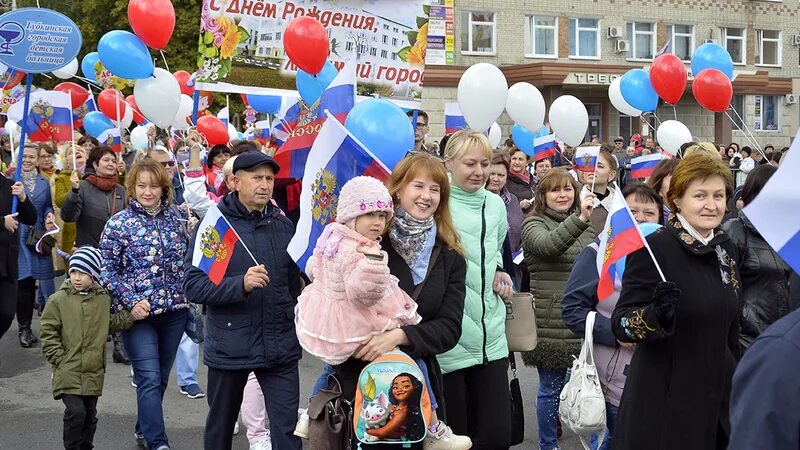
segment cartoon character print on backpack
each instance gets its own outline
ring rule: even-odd
[[[409,373],[401,373],[392,379],[389,396],[390,402],[388,420],[383,426],[365,430],[368,437],[364,440],[373,441],[383,441],[387,440],[402,441],[417,441],[425,435],[425,427],[420,408],[420,400],[424,387],[421,381]]]
[[[388,420],[390,415],[389,400],[387,396],[382,392],[374,399],[365,405],[361,412],[360,416],[364,421],[366,430],[374,429],[378,429],[384,426]]]

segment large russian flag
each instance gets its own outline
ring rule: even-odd
[[[305,270],[308,259],[311,255],[318,239],[327,224],[334,220],[339,192],[342,186],[353,177],[362,175],[371,176],[385,182],[391,172],[381,163],[334,117],[330,116],[323,125],[307,159],[300,198],[300,215],[295,234],[288,246],[288,252],[301,270]]]
[[[300,99],[288,109],[279,127],[289,133],[289,137],[276,153],[275,158],[281,168],[276,177],[281,178],[299,178],[303,177],[306,162],[313,144],[327,118],[325,111],[327,110],[343,124],[349,112],[355,105],[356,91],[356,58],[351,58],[343,67],[322,95],[316,107],[307,106]]]
[[[554,156],[557,151],[557,146],[554,133],[549,135],[541,136],[535,136],[533,141],[534,145],[534,160],[539,161]]]
[[[24,106],[24,102],[20,101],[10,107],[8,113],[9,118],[16,121],[25,129],[28,139],[34,142],[60,142],[71,141],[73,129],[72,109],[70,103],[70,97],[68,93],[53,91],[38,91],[31,94],[29,109],[26,121],[22,122]]]
[[[597,146],[587,146],[585,147],[579,147],[575,149],[574,165],[575,170],[583,172],[596,172],[597,161],[601,147]]]
[[[469,129],[461,112],[459,104],[455,102],[445,104],[445,134],[451,134],[460,130]]]
[[[600,237],[600,244],[598,248],[596,260],[599,274],[599,280],[597,290],[598,301],[602,301],[611,295],[614,291],[614,282],[617,277],[616,268],[616,262],[635,251],[644,247],[646,243],[629,208],[619,188],[615,192],[611,209],[607,217],[605,227]]]
[[[655,168],[662,159],[664,159],[662,155],[658,153],[655,154],[645,155],[634,158],[631,161],[631,178],[636,179],[645,178],[649,178],[652,174]]]
[[[198,232],[196,236],[192,261],[192,265],[206,273],[214,284],[218,286],[224,277],[233,254],[234,249],[239,238],[229,222],[222,214],[215,203],[212,201],[202,221],[198,226]]]
[[[784,157],[778,169],[767,182],[755,199],[742,210],[746,216],[769,244],[795,272],[800,273],[800,195],[797,188],[797,177],[800,172],[800,132],[798,132],[788,152]]]
[[[229,107],[225,106],[227,107],[222,108],[217,114],[217,118],[220,119],[227,129],[230,122],[229,115]]]

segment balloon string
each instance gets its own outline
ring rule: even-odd
[[[727,111],[725,111],[726,116],[731,120],[732,124],[737,125],[737,130],[742,132],[749,143],[755,147],[765,160],[769,158],[767,156],[759,145],[753,134],[749,130],[744,121],[740,119],[745,128],[743,131],[741,127],[739,127]]]
[[[165,54],[163,50],[159,50],[160,53],[164,62],[166,69],[169,72],[171,72],[168,65],[165,55]]]
[[[641,122],[646,125],[652,130],[655,132],[656,132],[656,130],[643,115],[639,117]]]
[[[673,103],[672,107],[674,115],[674,118],[677,122],[677,113],[675,105]]]
[[[746,132],[749,133],[754,142],[755,140],[754,144],[759,151],[764,155],[762,150],[755,138],[753,134],[750,130],[742,116],[739,115],[739,114],[733,106],[732,103],[729,107],[736,115],[737,117],[744,127]]]

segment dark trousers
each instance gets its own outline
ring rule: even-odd
[[[93,449],[93,440],[96,429],[97,420],[96,415],[96,405],[98,400],[98,396],[87,396],[64,394],[61,399],[66,408],[64,413],[63,438],[65,450],[88,450]]]
[[[472,440],[474,449],[488,450],[509,448],[511,431],[510,404],[507,357],[484,365],[478,365],[452,372],[444,375],[444,395],[447,406],[447,423],[455,434],[468,435]]]
[[[16,317],[19,327],[31,326],[36,294],[36,279],[29,277],[18,281]]]
[[[250,372],[254,372],[263,393],[269,422],[272,447],[281,450],[302,450],[301,439],[293,435],[298,416],[299,396],[299,382],[298,363],[296,361],[275,367],[252,370],[225,370],[208,368],[207,395],[209,407],[205,430],[204,445],[205,450],[230,450],[232,446],[233,429],[240,409],[245,385]]]
[[[0,340],[4,336],[5,332],[9,329],[14,318],[17,308],[17,280],[0,276],[0,299]]]

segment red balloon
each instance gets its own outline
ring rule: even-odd
[[[71,104],[73,109],[77,108],[85,102],[89,97],[89,93],[86,88],[72,82],[62,82],[54,87],[53,90],[55,91],[68,93],[71,98]]]
[[[108,88],[101,91],[97,98],[97,106],[103,114],[112,120],[117,121],[124,117],[126,112],[127,104],[123,95],[114,89]],[[117,115],[117,99],[119,99],[119,119]]]
[[[138,105],[136,103],[134,95],[128,95],[125,99],[126,103],[133,108],[133,119],[137,124],[141,125],[148,120],[140,113]]]
[[[228,130],[221,120],[211,115],[207,115],[198,118],[197,125],[197,130],[206,140],[210,145],[227,144],[229,140]]]
[[[685,90],[687,82],[687,71],[683,62],[674,54],[665,53],[659,56],[654,60],[650,70],[650,79],[653,87],[660,97],[670,104],[675,105],[681,98]]]
[[[191,74],[184,70],[179,70],[173,74],[176,79],[180,85],[181,93],[189,96],[193,96],[194,91],[194,87],[187,86],[190,78]]]
[[[724,73],[717,69],[709,68],[702,71],[695,77],[692,86],[692,91],[696,100],[700,105],[709,110],[720,113],[725,112],[731,103],[733,96],[733,90],[731,80]]]
[[[283,42],[285,51],[290,60],[301,69],[311,75],[316,75],[321,71],[328,57],[330,45],[326,30],[319,21],[308,16],[299,16],[290,21],[284,31]]]
[[[131,27],[136,35],[149,47],[158,50],[164,49],[167,45],[173,33],[175,25],[175,12],[172,4],[170,0],[130,0],[128,7],[128,16]]]

